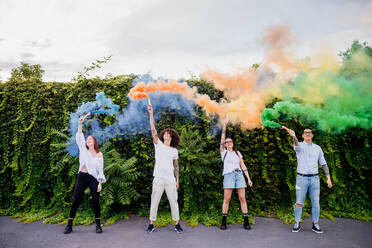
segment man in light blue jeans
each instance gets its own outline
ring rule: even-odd
[[[302,210],[307,192],[308,190],[312,205],[312,222],[313,220],[312,230],[317,233],[323,233],[318,224],[319,219],[320,207],[319,203],[320,187],[318,172],[318,163],[321,165],[327,177],[327,183],[329,188],[332,188],[331,176],[330,178],[329,170],[324,157],[324,154],[320,146],[312,143],[313,134],[311,129],[305,129],[302,135],[304,141],[299,143],[294,131],[288,128],[287,131],[293,139],[294,147],[296,153],[298,165],[297,168],[296,191],[296,203],[294,207],[295,219],[295,223],[292,232],[299,232],[301,229],[300,225]]]

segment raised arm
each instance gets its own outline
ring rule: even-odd
[[[157,144],[158,140],[158,135],[156,130],[154,121],[152,105],[148,105],[148,110],[149,114],[150,122],[151,131],[154,144]]]
[[[78,145],[80,151],[85,150],[86,148],[85,143],[85,139],[82,130],[82,124],[84,121],[90,114],[87,114],[79,118],[78,125],[78,131],[75,136],[77,145]]]
[[[223,122],[223,126],[222,131],[220,145],[220,151],[223,152],[225,148],[225,144],[224,144],[226,136],[226,127],[229,120],[228,117],[228,116],[227,114]]]
[[[291,136],[293,140],[294,146],[298,147],[299,145],[299,143],[295,133],[296,132],[290,129],[286,129],[290,136]]]
[[[79,118],[78,125],[78,133],[82,133],[82,124],[87,117],[90,116],[90,113],[87,114]]]

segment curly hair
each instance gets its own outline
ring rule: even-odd
[[[164,144],[164,135],[167,131],[170,134],[171,138],[171,142],[170,146],[174,148],[176,148],[178,146],[180,139],[178,134],[174,129],[170,128],[165,128],[167,129],[162,130],[159,136],[159,138]]]

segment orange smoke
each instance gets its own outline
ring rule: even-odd
[[[216,88],[224,92],[224,96],[230,101],[228,102],[220,104],[221,109],[217,112],[220,116],[224,116],[228,111],[230,114],[230,119],[233,123],[238,124],[245,128],[256,128],[260,126],[261,122],[261,117],[260,115],[262,110],[265,106],[265,100],[264,93],[257,87],[258,77],[257,79],[258,73],[252,68],[245,70],[241,70],[233,75],[225,74],[211,70],[208,70],[201,75],[201,78],[212,82]]]
[[[203,78],[207,80],[212,81],[216,89],[223,91],[225,96],[230,99],[236,99],[240,97],[243,92],[248,92],[252,91],[255,86],[257,79],[257,75],[254,69],[250,67],[250,69],[238,71],[235,75],[227,75],[210,69],[201,74],[201,78]]]
[[[147,93],[152,92],[160,91],[180,94],[189,100],[193,101],[196,104],[204,108],[207,114],[216,113],[221,119],[225,117],[227,113],[231,113],[230,118],[232,122],[239,124],[246,128],[257,128],[260,124],[260,113],[264,106],[263,98],[253,96],[249,99],[240,97],[230,102],[219,103],[213,100],[211,100],[209,96],[197,93],[196,88],[192,88],[183,82],[171,81],[167,83],[161,80],[154,82],[150,82],[147,84],[144,82],[140,82],[129,91],[129,97],[134,100],[148,97]],[[228,85],[234,83],[229,80],[225,79],[224,83]],[[253,88],[247,86],[246,93]],[[215,74],[222,77],[222,74]],[[235,86],[238,87],[239,83]],[[216,82],[220,82],[217,79]]]
[[[174,81],[165,82],[160,80],[146,84],[145,82],[140,82],[130,90],[129,95],[133,100],[148,97],[147,93],[152,92],[160,91],[181,94],[187,99],[204,108],[207,114],[216,113],[222,120],[229,112],[229,118],[231,122],[238,124],[245,128],[251,129],[261,127],[261,113],[265,106],[272,96],[278,97],[280,85],[288,82],[287,76],[282,76],[290,71],[297,71],[297,66],[293,59],[291,53],[286,51],[286,47],[290,45],[293,39],[287,26],[277,26],[269,29],[265,33],[263,41],[267,48],[265,55],[265,61],[260,65],[258,69],[251,68],[244,70],[239,70],[235,74],[231,75],[226,74],[212,70],[208,70],[201,75],[202,78],[211,82],[215,88],[224,92],[225,102],[217,102],[213,100],[207,95],[198,94],[196,88],[191,88],[187,83]],[[273,64],[278,65],[281,70],[274,75],[270,67]]]
[[[261,113],[264,108],[266,103],[274,96],[279,96],[279,86],[288,82],[288,76],[293,70],[296,74],[297,66],[293,57],[293,53],[287,51],[287,47],[292,43],[293,39],[288,26],[275,26],[266,30],[263,41],[266,46],[265,56],[265,60],[257,69],[253,68],[249,68],[244,70],[241,69],[230,75],[215,71],[210,69],[204,72],[200,77],[206,80],[212,82],[215,88],[224,92],[224,97],[228,99],[228,103],[222,103],[220,107],[225,107],[224,110],[230,113],[230,119],[233,123],[238,124],[245,128],[251,129],[261,127]],[[280,70],[274,74],[271,67],[273,64],[279,67]]]
[[[147,85],[145,82],[140,82],[134,87],[130,91],[128,95],[131,99],[135,100],[143,98],[148,97],[147,93],[152,92],[160,91],[164,92],[168,92],[182,95],[187,99],[193,101],[200,106],[205,108],[205,109],[208,114],[211,113],[223,114],[226,114],[227,111],[215,101],[211,100],[208,95],[204,95],[198,94],[196,88],[191,88],[187,83],[183,82],[178,82],[173,80],[169,80],[169,82],[164,82],[163,80],[159,80],[155,82],[150,81]]]
[[[133,100],[137,100],[143,98],[148,98],[148,95],[145,93],[138,91],[134,91],[130,96]]]
[[[141,82],[137,83],[137,85],[130,90],[129,94],[128,94],[131,99],[135,100],[143,98],[148,97],[147,92],[151,92],[162,91],[169,92],[182,95],[188,99],[192,100],[191,99],[193,95],[193,89],[189,87],[186,83],[180,83],[176,81],[170,79],[168,83],[167,83],[162,80],[158,80],[157,82],[149,82],[146,86],[145,82]]]
[[[267,29],[263,38],[263,42],[267,47],[265,55],[265,63],[267,64],[272,63],[276,64],[280,66],[282,70],[286,71],[287,70],[296,69],[296,66],[294,62],[293,53],[285,49],[292,44],[293,40],[289,27],[286,25],[277,25],[279,26],[274,26]]]

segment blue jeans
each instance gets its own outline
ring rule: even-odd
[[[297,175],[296,184],[296,202],[297,204],[301,204],[301,208],[296,208],[296,205],[294,206],[295,220],[297,222],[301,220],[302,212],[302,207],[303,207],[307,192],[309,190],[310,197],[312,205],[312,218],[313,222],[318,222],[319,218],[320,208],[319,201],[320,189],[320,185],[319,176],[306,177],[304,176]]]

